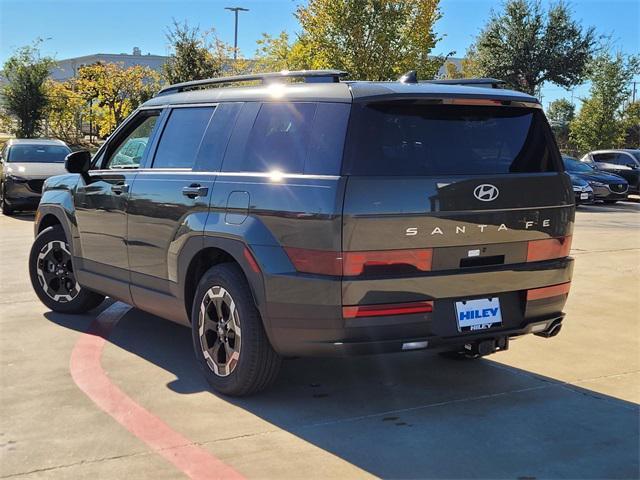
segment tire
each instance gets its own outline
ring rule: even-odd
[[[247,396],[263,390],[270,386],[275,380],[281,364],[281,358],[273,349],[264,330],[260,315],[256,307],[247,282],[241,269],[234,263],[223,263],[210,268],[203,276],[199,283],[194,299],[191,316],[192,336],[196,359],[209,385],[217,392],[231,396]]]
[[[13,214],[14,210],[7,204],[6,199],[4,186],[3,184],[1,192],[0,207],[2,214],[3,214],[8,216]]]
[[[99,294],[80,286],[75,278],[69,245],[61,226],[57,225],[45,229],[37,236],[32,246],[29,258],[29,272],[32,285],[38,297],[44,305],[53,311],[62,313],[77,314],[86,312],[100,305],[105,297]]]

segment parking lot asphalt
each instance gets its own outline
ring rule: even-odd
[[[5,478],[236,478],[364,478],[372,476],[392,478],[635,478],[639,477],[640,321],[640,203],[623,202],[612,206],[596,205],[578,208],[572,253],[576,263],[565,325],[559,336],[548,340],[530,336],[512,342],[510,350],[481,360],[455,361],[421,352],[339,359],[287,359],[275,387],[260,395],[240,400],[217,396],[208,390],[194,362],[189,330],[118,303],[108,302],[90,315],[73,316],[49,313],[32,292],[27,273],[27,258],[32,238],[32,215],[0,218],[0,477]],[[104,339],[94,333],[100,325]]]

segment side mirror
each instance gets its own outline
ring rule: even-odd
[[[79,151],[73,152],[67,155],[65,159],[65,167],[68,172],[72,173],[76,173],[83,174],[88,172],[91,166],[91,155],[89,151],[85,150],[81,150]]]

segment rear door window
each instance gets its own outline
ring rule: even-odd
[[[619,165],[633,167],[636,163],[634,157],[628,154],[624,153],[617,153],[614,160],[611,162]]]
[[[164,128],[158,145],[153,163],[153,168],[172,168],[187,169],[193,167],[205,131],[213,114],[214,107],[188,107],[184,108],[173,108]]]
[[[354,105],[350,123],[343,173],[352,175],[421,176],[469,175],[548,172],[562,170],[560,156],[543,113],[537,109],[514,107],[475,106],[455,105],[425,105],[394,102],[388,103]]]

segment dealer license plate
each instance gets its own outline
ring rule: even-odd
[[[499,298],[493,297],[494,298],[459,301],[455,302],[456,314],[459,332],[484,330],[493,327],[502,325],[502,319]]]

